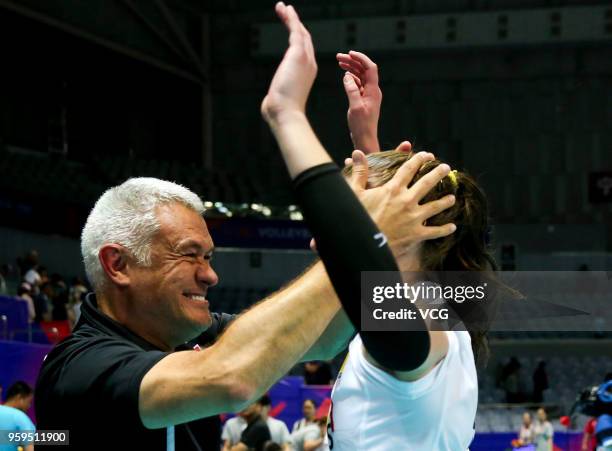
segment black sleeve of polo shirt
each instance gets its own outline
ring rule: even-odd
[[[388,245],[376,241],[380,231],[341,175],[338,167],[331,162],[310,168],[298,175],[293,182],[296,195],[310,229],[316,239],[318,251],[336,292],[347,315],[357,330],[361,330],[361,271],[388,271],[397,273],[396,282],[401,283],[402,279],[396,262]],[[386,368],[399,371],[407,371],[415,369],[425,361],[430,349],[430,338],[425,324],[417,311],[412,330],[408,332],[393,331],[377,332],[359,332],[363,343],[370,355],[380,364]],[[407,309],[417,309],[414,305],[408,304]]]
[[[139,394],[141,382],[146,373],[168,353],[156,350],[146,351],[131,343],[115,340],[109,337],[99,337],[89,341],[86,347],[81,346],[58,370],[61,376],[57,378],[57,384],[54,389],[56,399],[75,400],[95,406],[96,414],[104,413],[121,424],[144,428],[139,413]]]

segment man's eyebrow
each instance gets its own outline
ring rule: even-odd
[[[200,251],[205,251],[205,254],[212,254],[215,249],[213,245],[210,249],[206,250],[206,247],[199,242],[195,240],[191,239],[187,239],[177,243],[174,247],[174,251],[179,251],[184,250],[190,248],[196,248]]]

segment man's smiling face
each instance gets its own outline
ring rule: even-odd
[[[211,259],[214,246],[204,220],[198,213],[179,203],[170,203],[157,208],[157,213],[160,229],[153,237],[151,245],[151,265],[146,267],[138,267],[130,275],[131,298],[138,303],[138,310],[142,312],[142,321],[148,321],[155,334],[172,347],[196,337],[210,326],[212,321],[208,302],[206,298],[208,288],[215,285],[219,278],[211,266]]]

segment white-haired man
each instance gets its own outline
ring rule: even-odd
[[[81,316],[72,336],[58,344],[47,356],[38,379],[35,397],[38,429],[69,429],[71,449],[113,449],[174,450],[176,443],[194,442],[176,449],[212,449],[209,444],[197,444],[188,422],[225,411],[239,411],[256,400],[299,360],[326,360],[339,353],[354,333],[321,263],[315,264],[292,283],[238,317],[210,312],[206,297],[208,288],[219,282],[210,262],[214,246],[203,217],[202,200],[185,188],[159,179],[132,179],[103,193],[90,214],[82,234],[82,249],[86,270],[95,290],[81,306]],[[450,234],[453,229],[423,225],[442,208],[440,203],[421,205],[414,202],[416,190],[423,189],[423,180],[406,189],[417,169],[433,155],[423,153],[415,155],[387,186],[365,190],[368,162],[354,153],[352,185],[399,256],[421,241]],[[369,229],[376,233],[368,236],[368,255],[378,256],[373,247],[393,258],[387,247],[375,238],[381,235],[351,194],[341,198],[350,201],[358,219],[367,219]],[[300,77],[302,70],[299,60],[289,58],[280,67]],[[349,229],[346,233],[353,254],[358,255],[365,246]],[[323,239],[321,248],[333,257],[335,241]],[[336,221],[328,225],[343,239],[344,225]],[[293,141],[301,137],[303,129],[286,130]],[[429,177],[434,185],[447,174],[437,173]],[[194,343],[211,345],[198,352],[191,349]],[[296,170],[300,157],[293,159],[288,166]],[[342,210],[342,203],[330,202],[331,207]],[[277,8],[280,17],[285,7],[280,3]],[[284,90],[270,90],[282,97]],[[361,226],[349,222],[351,230]]]
[[[234,320],[231,315],[211,313],[206,299],[207,289],[219,282],[210,262],[214,246],[202,215],[203,205],[197,195],[174,183],[151,178],[136,178],[110,189],[101,196],[88,217],[81,239],[85,268],[95,290],[83,304],[81,317],[72,335],[55,347],[46,358],[38,379],[35,398],[38,429],[70,429],[70,449],[173,449],[171,443],[193,439],[189,421],[226,411],[238,411],[254,401],[299,360],[329,359],[342,350],[353,332],[322,266],[319,262],[292,283]],[[380,210],[378,222],[383,230],[401,227],[417,242],[425,238],[422,228],[406,228],[406,220],[399,215]],[[212,345],[198,352],[191,350],[195,343]],[[369,204],[375,205],[376,190],[368,190]]]

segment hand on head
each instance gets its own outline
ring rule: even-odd
[[[400,152],[410,153],[412,150],[412,146],[411,142],[407,141],[403,141],[394,149],[395,151]]]
[[[439,226],[429,226],[425,225],[428,219],[452,206],[456,200],[452,194],[437,200],[421,204],[422,200],[438,182],[448,175],[450,168],[447,164],[442,164],[421,178],[409,188],[408,186],[423,164],[435,158],[431,153],[421,152],[417,153],[400,167],[390,181],[381,186],[365,190],[368,179],[368,169],[367,160],[362,152],[356,151],[352,154],[353,164],[353,174],[349,183],[372,217],[388,239],[396,258],[410,252],[414,245],[426,240],[440,238],[451,234],[456,230],[456,226],[450,223]]]
[[[304,113],[307,99],[317,73],[317,65],[311,36],[302,23],[293,6],[278,2],[275,8],[277,15],[289,32],[289,46],[271,82],[268,92],[261,105],[261,111],[264,118],[269,122],[276,120],[283,114]]]

